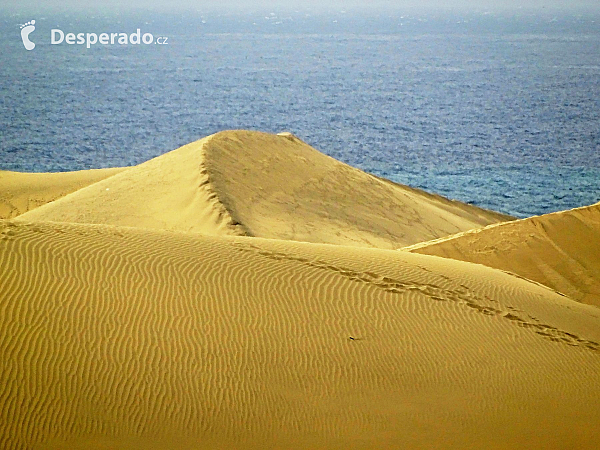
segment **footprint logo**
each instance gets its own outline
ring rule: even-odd
[[[21,36],[23,44],[27,51],[35,49],[35,43],[31,42],[29,38],[30,33],[32,33],[35,29],[35,20],[31,20],[31,21],[21,25]]]

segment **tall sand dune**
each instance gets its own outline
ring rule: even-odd
[[[506,216],[380,179],[328,157],[288,133],[277,135],[246,131],[229,131],[216,134],[168,153],[23,215],[23,219],[105,224],[183,231],[192,231],[215,235],[241,235],[368,247],[395,248],[511,219]]]
[[[508,271],[543,284],[563,293],[575,300],[600,307],[600,203],[585,207],[543,215],[469,231],[435,241],[418,244],[404,249],[417,253],[442,256],[459,260],[473,262]]]
[[[123,168],[111,168],[59,173],[26,173],[6,171],[0,171],[0,219],[7,219],[15,217],[35,208],[64,196],[91,184],[121,172]]]
[[[572,301],[541,285],[481,265],[406,252],[240,237],[214,236],[96,225],[0,221],[0,448],[194,448],[540,448],[597,448],[600,418],[600,309]]]

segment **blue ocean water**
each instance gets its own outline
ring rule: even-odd
[[[340,12],[312,15],[303,11],[230,14],[196,12],[163,14],[145,12],[95,15],[65,11],[45,12],[36,16],[0,10],[0,169],[24,171],[59,171],[134,165],[220,130],[242,128],[273,132],[290,131],[326,154],[374,174],[460,200],[521,217],[585,205],[600,201],[600,16],[582,15],[430,14],[386,14],[367,16]],[[168,37],[168,45],[92,46],[49,45],[52,27],[71,32],[145,32]],[[36,18],[35,50],[25,52],[19,34],[19,24]]]

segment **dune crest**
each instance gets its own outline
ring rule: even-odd
[[[227,131],[218,133],[168,153],[23,215],[24,220],[41,220],[133,226],[145,228],[200,232],[213,235],[241,235],[368,247],[393,248],[507,220],[511,217],[440,197],[378,178],[342,163],[319,152],[289,133],[271,134],[247,131]]]
[[[425,242],[401,249],[410,252],[440,256],[465,261],[474,262],[514,273],[552,288],[578,301],[600,307],[600,203],[589,206],[538,216],[477,229],[429,242]]]
[[[39,220],[81,223],[106,224],[144,228],[197,232],[214,235],[243,235],[248,234],[243,226],[235,221],[228,210],[224,207],[213,187],[204,161],[205,143],[210,137],[192,143],[136,166],[131,167],[116,175],[81,189],[56,201],[19,216],[22,220]]]
[[[0,447],[23,448],[46,444],[50,448],[148,448],[236,448],[593,448],[597,443],[600,360],[600,314],[596,307],[576,303],[542,286],[484,266],[405,252],[242,237],[211,236],[99,225],[0,221],[0,423]]]
[[[227,209],[233,211],[238,220],[246,226],[251,236],[322,243],[385,248],[395,248],[398,242],[415,242],[424,240],[428,236],[445,236],[457,230],[465,230],[510,219],[503,215],[429,194],[373,176],[327,156],[311,147],[290,133],[271,134],[245,131],[234,131],[212,135],[206,146],[206,165],[214,185]]]
[[[28,173],[5,171],[0,171],[0,219],[10,219],[71,193],[96,182],[114,175],[124,170],[124,168],[113,168],[109,169],[94,169],[81,171],[57,173]]]

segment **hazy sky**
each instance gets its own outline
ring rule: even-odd
[[[88,8],[97,8],[104,9],[129,7],[138,8],[156,8],[168,10],[179,9],[240,9],[244,10],[277,8],[282,9],[302,9],[309,8],[317,10],[346,9],[352,9],[371,10],[412,8],[423,9],[433,8],[438,9],[463,9],[477,11],[486,9],[493,10],[517,10],[521,7],[528,9],[600,9],[600,0],[373,0],[369,1],[347,0],[310,0],[300,1],[278,0],[201,0],[197,1],[189,0],[152,0],[148,1],[140,0],[105,0],[91,4],[95,6],[90,6],[80,0],[3,0],[2,3],[13,8],[44,8],[51,7],[84,9]]]

